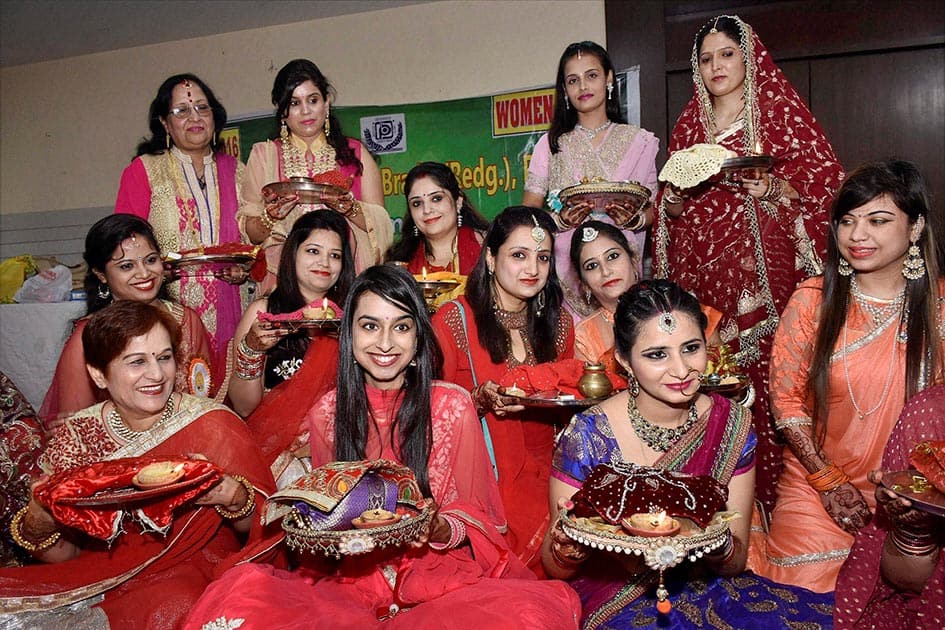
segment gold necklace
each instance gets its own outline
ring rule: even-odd
[[[283,176],[287,178],[300,177],[309,177],[330,171],[337,168],[336,150],[326,141],[323,145],[312,151],[313,158],[310,162],[306,155],[292,142],[291,137],[282,138]]]
[[[142,431],[138,431],[133,429],[124,421],[116,407],[114,402],[112,402],[113,408],[105,415],[105,420],[112,432],[126,442],[131,442],[167,422],[174,413],[174,397],[172,393],[164,407],[161,417],[150,427]]]

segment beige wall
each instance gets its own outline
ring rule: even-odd
[[[121,170],[132,157],[135,145],[147,131],[147,108],[160,81],[172,74],[191,70],[206,80],[226,106],[231,117],[270,111],[269,94],[275,73],[289,58],[311,57],[337,87],[340,105],[390,104],[454,99],[552,83],[559,54],[567,43],[588,38],[605,44],[604,0],[479,1],[445,1],[141,47],[2,69],[0,73],[0,214],[112,206]]]

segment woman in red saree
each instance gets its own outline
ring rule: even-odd
[[[41,564],[0,571],[0,611],[27,625],[99,627],[174,628],[214,575],[243,544],[261,538],[256,493],[264,497],[274,490],[272,478],[260,458],[249,432],[231,411],[208,400],[173,392],[174,352],[179,336],[173,317],[157,308],[134,301],[121,301],[95,314],[83,333],[89,369],[97,385],[108,389],[111,399],[71,416],[52,438],[39,464],[51,474],[99,462],[129,457],[204,458],[224,472],[221,481],[175,511],[168,530],[163,531],[141,515],[140,525],[114,525],[110,545],[57,522],[35,496],[14,522],[14,536]]]
[[[911,628],[935,629],[945,627],[945,557],[942,553],[943,518],[911,509],[911,502],[898,498],[886,489],[877,488],[877,502],[880,507],[875,519],[857,534],[849,556],[840,571],[836,588],[835,626],[838,630],[867,627],[888,630]],[[881,471],[893,472],[910,469],[910,453],[922,442],[937,441],[940,447],[945,439],[945,385],[937,385],[921,392],[907,402],[885,448]],[[870,480],[879,483],[883,476],[874,474]],[[921,538],[924,548],[916,549],[914,545]]]
[[[77,320],[73,330],[62,350],[51,384],[38,415],[49,433],[66,417],[97,402],[104,402],[106,392],[95,387],[87,371],[82,337],[90,316],[113,302],[126,300],[147,303],[161,307],[174,316],[181,331],[175,387],[177,391],[204,396],[217,392],[221,382],[212,375],[212,351],[206,329],[195,311],[167,298],[163,275],[164,267],[156,237],[148,221],[129,214],[116,214],[101,219],[91,227],[86,237],[83,257],[89,268],[85,280],[88,312],[86,316]]]
[[[495,218],[486,237],[482,253],[468,281],[466,295],[441,306],[432,321],[444,358],[442,377],[471,391],[479,415],[484,416],[483,427],[509,521],[508,544],[526,564],[539,570],[538,551],[549,519],[545,498],[553,446],[554,425],[541,410],[526,411],[511,398],[503,394],[498,383],[508,370],[521,365],[527,366],[573,357],[574,339],[571,318],[564,309],[562,295],[553,263],[554,225],[547,212],[521,206],[507,208]]]
[[[897,160],[866,163],[852,172],[842,186],[831,210],[832,229],[824,275],[801,283],[789,302],[776,335],[771,360],[771,403],[776,425],[787,442],[777,500],[767,535],[753,530],[749,564],[754,571],[775,580],[825,592],[834,590],[838,572],[854,541],[854,536],[872,519],[877,504],[869,474],[879,468],[885,447],[905,401],[929,385],[945,382],[945,346],[941,334],[945,317],[944,282],[939,265],[937,238],[945,229],[929,204],[925,182],[914,164]]]
[[[762,154],[774,156],[773,168],[759,180],[712,179],[708,183],[681,192],[665,186],[660,197],[653,236],[654,276],[672,279],[696,295],[700,302],[721,311],[720,339],[734,350],[737,362],[748,372],[757,394],[753,409],[758,440],[757,494],[768,510],[773,507],[782,454],[768,412],[768,362],[772,338],[781,313],[797,282],[820,272],[827,232],[826,209],[843,176],[843,170],[821,128],[749,25],[734,16],[721,16],[708,21],[697,34],[692,53],[694,95],[678,119],[670,139],[669,154],[703,143],[717,143],[741,155]]]
[[[227,113],[210,88],[197,76],[188,73],[171,76],[161,84],[149,109],[149,125],[152,136],[139,144],[136,157],[122,173],[114,212],[134,214],[149,222],[154,228],[162,252],[177,252],[241,241],[236,216],[240,201],[239,196],[244,168],[239,160],[227,154],[219,137],[227,122]],[[168,286],[173,298],[196,311],[208,332],[216,361],[223,362],[242,309],[239,285],[204,273],[198,277],[186,276]],[[246,276],[232,276],[233,280],[244,280]]]
[[[410,467],[424,496],[433,498],[439,508],[425,536],[408,547],[376,552],[364,556],[344,557],[338,564],[306,555],[299,570],[288,572],[264,565],[243,565],[230,570],[209,588],[190,614],[186,628],[199,628],[214,620],[219,627],[252,627],[283,628],[326,627],[350,629],[389,628],[577,628],[578,605],[574,593],[561,582],[540,582],[509,550],[498,530],[504,526],[503,510],[481,433],[468,393],[454,385],[434,380],[439,353],[424,302],[410,274],[394,266],[377,266],[362,272],[351,289],[341,330],[338,389],[325,395],[308,413],[313,464],[386,458]]]

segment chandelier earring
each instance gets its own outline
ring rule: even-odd
[[[925,275],[926,271],[925,263],[916,241],[912,241],[908,251],[907,257],[903,263],[902,274],[907,280],[917,280],[921,278]]]
[[[108,300],[111,296],[110,288],[107,284],[103,282],[99,285],[97,293],[99,298],[103,300]]]
[[[613,87],[613,83],[608,83],[607,86],[607,99],[610,100],[612,99]]]
[[[841,256],[838,265],[838,274],[845,277],[848,277],[852,275],[854,271],[852,267],[846,259]]]
[[[457,228],[458,228],[462,227],[463,221],[462,213],[458,211],[457,214]]]
[[[326,113],[324,125],[324,128],[326,139],[330,136],[330,132],[331,128],[330,123],[330,104],[326,108]]]
[[[537,297],[537,303],[536,316],[541,317],[542,313],[545,306],[545,293],[543,288],[539,293]]]
[[[565,92],[564,97],[565,108],[567,111],[570,107],[569,103],[569,99],[566,93]]]
[[[639,382],[638,381],[633,374],[628,374],[628,385],[629,393],[632,398],[635,398],[639,396],[640,392]]]
[[[592,305],[591,304],[592,294],[590,290],[586,290],[585,293],[585,301],[588,306]]]
[[[419,230],[417,226],[418,225],[414,225],[413,230],[414,236],[417,237],[419,236]]]
[[[289,134],[286,122],[283,118],[281,123],[280,130],[280,139],[283,144],[288,142],[289,138]]]

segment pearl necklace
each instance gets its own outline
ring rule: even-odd
[[[898,333],[893,335],[892,345],[888,371],[885,384],[878,402],[871,408],[865,411],[860,408],[855,398],[850,377],[847,358],[848,315],[844,322],[842,342],[842,362],[849,398],[860,420],[862,420],[876,412],[883,404],[890,390],[895,366],[895,358],[900,335]],[[874,320],[874,329],[880,326],[879,322]],[[858,303],[863,304],[858,296],[854,293]],[[897,299],[904,299],[904,291]],[[865,309],[875,318],[872,311]],[[897,312],[890,318],[899,316]],[[851,288],[856,285],[851,284]]]
[[[659,426],[652,423],[642,416],[636,405],[635,396],[628,396],[627,411],[631,425],[638,437],[653,450],[659,452],[666,452],[680,438],[691,429],[698,419],[698,415],[695,402],[695,398],[691,401],[687,417],[683,424],[673,428]]]
[[[594,129],[590,129],[584,126],[579,123],[575,125],[575,129],[579,130],[585,134],[588,139],[592,139],[599,133],[610,127],[614,123],[608,119],[602,124]]]
[[[105,419],[108,426],[114,434],[126,442],[131,442],[143,435],[167,422],[174,413],[174,398],[172,394],[168,399],[161,416],[157,422],[147,429],[142,431],[138,431],[133,429],[125,423],[113,402],[113,409],[105,415]]]

